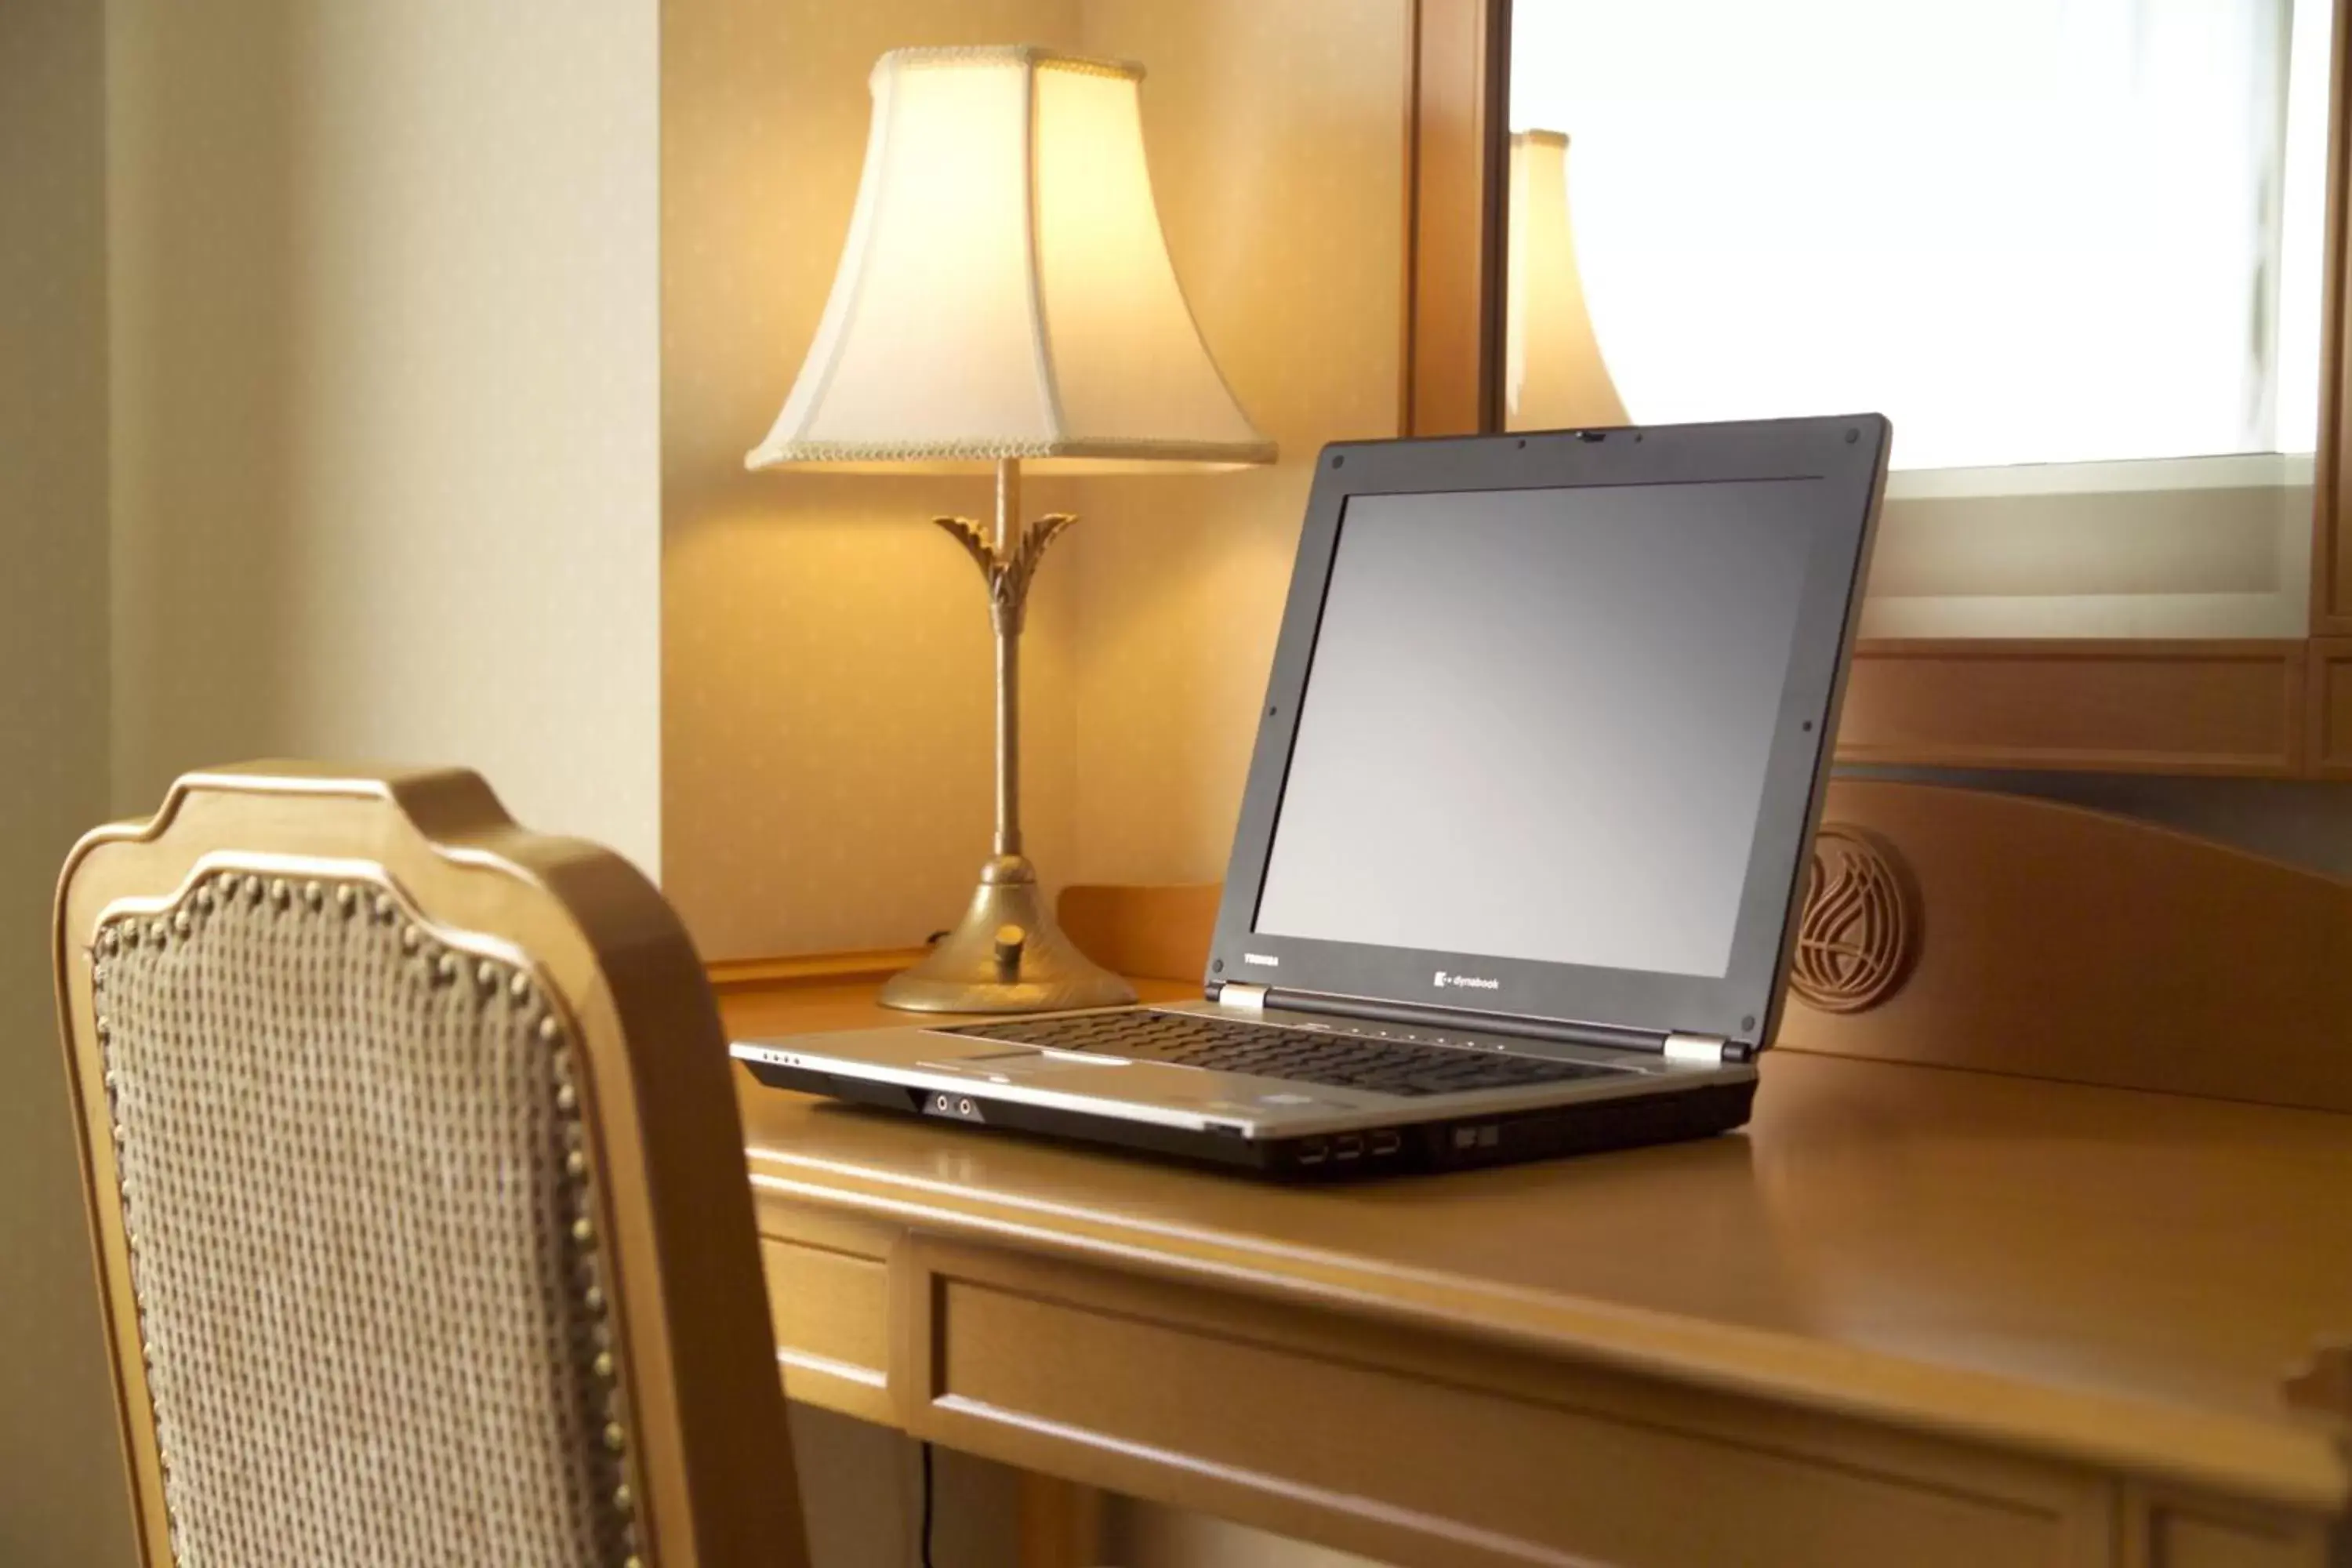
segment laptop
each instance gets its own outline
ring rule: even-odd
[[[969,1126],[1072,1139],[1301,1180],[1469,1167],[1716,1134],[1745,1122],[1776,1029],[1887,461],[1887,420],[1857,416],[1335,444],[1319,456],[1199,1001],[739,1042],[731,1050],[762,1081]]]

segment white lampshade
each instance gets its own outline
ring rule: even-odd
[[[1513,134],[1510,146],[1504,423],[1512,430],[1625,425],[1628,416],[1607,369],[1590,318],[1577,261],[1567,199],[1567,136],[1556,131],[1532,130]]]
[[[1009,458],[1032,469],[1093,471],[1171,464],[1213,468],[1271,461],[1275,447],[1250,424],[1202,341],[1169,258],[1149,180],[1139,111],[1139,66],[1080,58],[1031,47],[898,49],[880,58],[869,79],[875,107],[862,181],[837,275],[814,343],[775,424],[746,465],[810,464],[837,468],[983,468]]]

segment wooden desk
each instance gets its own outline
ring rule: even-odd
[[[2352,1328],[2352,1118],[1782,1051],[1767,1058],[1755,1122],[1740,1136],[1498,1171],[1343,1188],[1297,1190],[886,1117],[740,1082],[781,1353],[793,1395],[1036,1471],[1205,1511],[1405,1564],[2137,1564],[2216,1568],[2325,1564],[2352,1484],[2340,1426],[2287,1411],[2280,1379],[2320,1335]],[[738,1035],[887,1023],[866,985],[795,984],[726,1001]]]

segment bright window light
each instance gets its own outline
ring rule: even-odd
[[[2325,0],[1514,0],[1511,125],[1567,132],[1569,202],[1586,299],[1606,364],[1632,419],[1646,423],[1882,409],[1895,421],[1897,467],[1927,468],[2310,450],[2315,439],[2329,16]]]

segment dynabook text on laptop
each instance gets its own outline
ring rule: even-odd
[[[1843,417],[1336,445],[1319,458],[1200,1002],[737,1043],[732,1049],[762,1081],[971,1124],[1124,1146],[1285,1176],[1314,1177],[1477,1165],[1711,1134],[1743,1123],[1775,1028],[1885,469],[1890,426],[1877,415]]]

